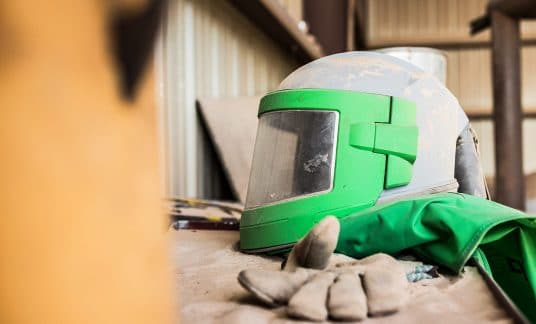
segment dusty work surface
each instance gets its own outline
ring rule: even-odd
[[[236,278],[240,270],[248,268],[279,269],[281,259],[242,254],[236,250],[239,234],[233,231],[217,231],[169,230],[173,266],[178,282],[178,293],[180,297],[182,323],[303,323],[286,318],[284,307],[273,309],[266,308],[254,301],[238,283]],[[475,268],[468,267],[461,276],[452,278],[442,277],[410,284],[411,301],[401,312],[394,315],[368,319],[359,323],[484,323],[511,323],[495,299]]]

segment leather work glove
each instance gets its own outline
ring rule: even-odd
[[[404,269],[397,260],[388,255],[379,253],[363,259],[328,266],[330,258],[336,246],[339,232],[339,223],[337,218],[329,216],[316,225],[308,234],[295,245],[281,271],[269,270],[244,270],[239,273],[238,280],[243,287],[268,306],[276,306],[287,305],[287,314],[292,317],[314,321],[323,321],[329,318],[336,320],[351,321],[363,320],[368,316],[378,316],[396,313],[406,303],[408,283]]]

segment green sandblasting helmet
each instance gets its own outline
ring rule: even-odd
[[[279,90],[270,93],[262,98],[258,112],[259,122],[245,208],[240,224],[240,246],[243,251],[255,252],[283,250],[291,246],[317,222],[327,215],[342,217],[352,212],[387,201],[434,192],[455,191],[458,185],[454,177],[454,165],[457,136],[467,124],[467,119],[454,96],[434,77],[411,64],[384,54],[368,52],[349,52],[325,57],[300,67],[281,83]]]

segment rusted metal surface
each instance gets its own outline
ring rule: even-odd
[[[347,51],[348,19],[349,0],[332,0],[328,1],[322,0],[303,0],[303,8],[304,20],[308,23],[310,32],[316,37],[327,55]]]
[[[525,209],[525,185],[523,173],[522,144],[521,80],[520,69],[520,43],[519,20],[511,17],[498,10],[494,10],[490,13],[492,28],[492,50],[494,115],[495,129],[496,180],[497,188],[495,200],[506,205],[520,209]]]
[[[261,0],[257,1],[245,0],[227,0],[232,4],[270,37],[286,49],[292,53],[303,63],[316,59],[324,55],[323,49],[314,39],[298,28],[298,23],[287,11],[282,5],[275,0]]]

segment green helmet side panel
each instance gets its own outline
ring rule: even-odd
[[[309,196],[304,196],[259,207],[245,210],[241,218],[240,239],[241,249],[253,251],[263,249],[273,249],[294,243],[306,233],[314,224],[327,215],[344,216],[351,212],[357,211],[374,205],[384,188],[407,184],[411,179],[411,167],[416,158],[417,142],[417,129],[415,119],[415,104],[401,99],[387,96],[349,91],[320,89],[278,90],[265,96],[260,103],[259,116],[267,112],[285,110],[307,109],[337,111],[339,116],[333,185],[331,191]]]

